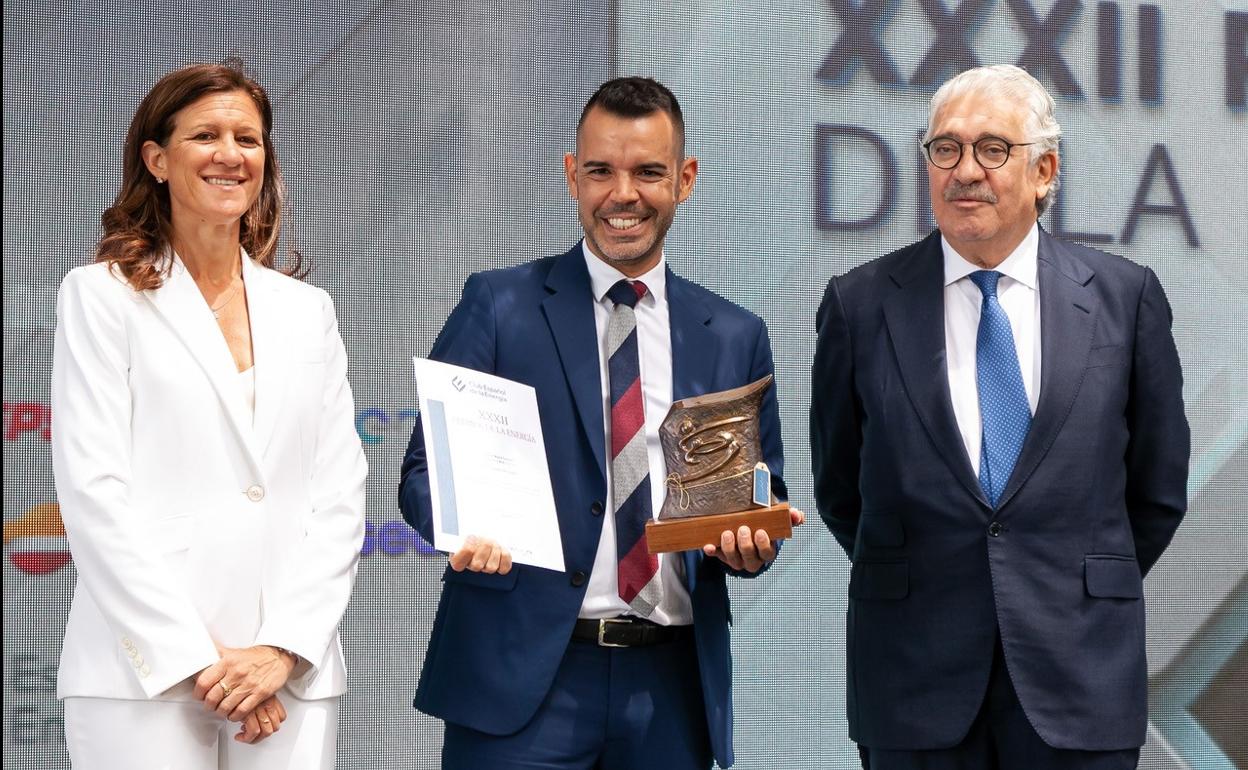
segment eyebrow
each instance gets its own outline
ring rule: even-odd
[[[982,132],[972,140],[966,140],[966,143],[974,143],[984,139],[997,139],[1009,143],[1014,143],[998,134],[987,132]],[[952,133],[947,132],[936,134],[932,140],[941,139],[951,139],[957,141],[963,141],[960,137]]]
[[[188,125],[184,130],[189,131],[194,131],[207,129],[216,130],[222,130],[223,124],[216,121],[206,120],[200,122]],[[261,132],[260,126],[247,123],[239,125],[232,125],[231,128],[236,132]]]
[[[667,163],[657,162],[651,162],[649,163],[643,163],[635,167],[635,170],[653,170],[666,171],[668,167]],[[603,161],[596,161],[590,160],[581,164],[581,168],[611,168],[611,164]]]

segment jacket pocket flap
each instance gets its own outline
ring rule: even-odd
[[[860,519],[860,536],[864,547],[895,548],[903,546],[905,542],[904,531],[900,517],[895,514],[872,514],[864,513]]]
[[[1090,596],[1101,598],[1126,598],[1137,599],[1142,598],[1142,578],[1137,561],[1133,557],[1106,555],[1102,556],[1088,555],[1085,558],[1085,580],[1087,591]]]
[[[508,591],[514,588],[519,570],[517,565],[513,565],[509,573],[505,575],[474,572],[466,569],[461,572],[457,572],[448,566],[443,574],[443,582],[450,584],[461,584],[502,591]]]
[[[895,600],[905,598],[908,594],[908,561],[884,562],[867,562],[857,561],[852,566],[849,592],[850,598],[866,600]]]

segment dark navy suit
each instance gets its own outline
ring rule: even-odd
[[[466,282],[461,301],[449,317],[429,357],[530,384],[536,392],[563,545],[566,573],[518,565],[507,575],[447,571],[414,706],[448,722],[493,735],[508,735],[526,726],[545,697],[568,646],[599,543],[606,492],[604,423],[592,291],[580,245],[565,254],[509,268],[474,274]],[[670,319],[674,400],[745,385],[774,371],[765,324],[754,315],[667,270],[666,281]],[[732,763],[732,712],[729,634],[730,611],[723,564],[696,551],[684,553],[686,580],[692,602],[695,643],[711,748],[721,767]],[[402,468],[400,503],[405,519],[431,542],[432,520],[424,442],[418,423]],[[773,472],[774,493],[784,500],[781,439],[775,388],[764,397],[760,423],[763,456]]]
[[[1144,743],[1147,720],[1147,679],[1142,579],[1170,541],[1185,511],[1190,434],[1183,409],[1180,365],[1170,328],[1171,312],[1154,273],[1122,258],[1056,240],[1041,230],[1038,251],[1042,368],[1038,408],[1015,467],[995,512],[986,500],[961,439],[950,399],[944,347],[943,257],[939,233],[831,280],[819,309],[811,426],[812,454],[818,512],[852,560],[847,627],[849,732],[858,744],[889,750],[941,749],[955,745],[965,736],[983,701],[998,637],[1008,674],[1031,726],[1051,748],[1103,751],[1129,749]]]

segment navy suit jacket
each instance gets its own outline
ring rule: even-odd
[[[1062,749],[1115,750],[1141,746],[1147,726],[1147,678],[1142,578],[1167,546],[1185,511],[1189,437],[1169,305],[1153,272],[1128,260],[1057,240],[1041,230],[1038,251],[1042,360],[1039,403],[1028,435],[996,511],[987,502],[958,431],[949,393],[944,342],[943,257],[939,233],[831,280],[819,309],[811,420],[812,459],[819,513],[852,560],[847,622],[848,716],[851,739],[873,748],[914,750],[950,747],[963,739],[983,700],[999,633],[1011,679],[1030,722],[1047,744]]]
[[[580,244],[567,253],[514,267],[471,275],[429,357],[522,382],[535,387],[564,551],[566,574],[517,564],[507,575],[447,571],[415,702],[422,712],[486,733],[504,735],[520,730],[532,717],[549,690],[572,633],[598,548],[606,490],[604,424],[592,290]],[[671,332],[674,400],[740,386],[774,372],[766,327],[758,317],[669,271],[666,278]],[[709,734],[716,759],[725,768],[733,761],[729,607],[724,564],[691,550],[684,557]],[[404,518],[432,543],[432,514],[422,428],[417,423],[403,465],[399,499]],[[760,431],[763,457],[773,471],[773,491],[784,500],[781,436],[775,388],[770,388],[762,403]]]

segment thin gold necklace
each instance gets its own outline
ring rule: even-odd
[[[219,318],[220,314],[229,303],[234,299],[242,285],[241,281],[230,293],[225,300],[221,302],[215,307],[209,307],[215,318]]]

